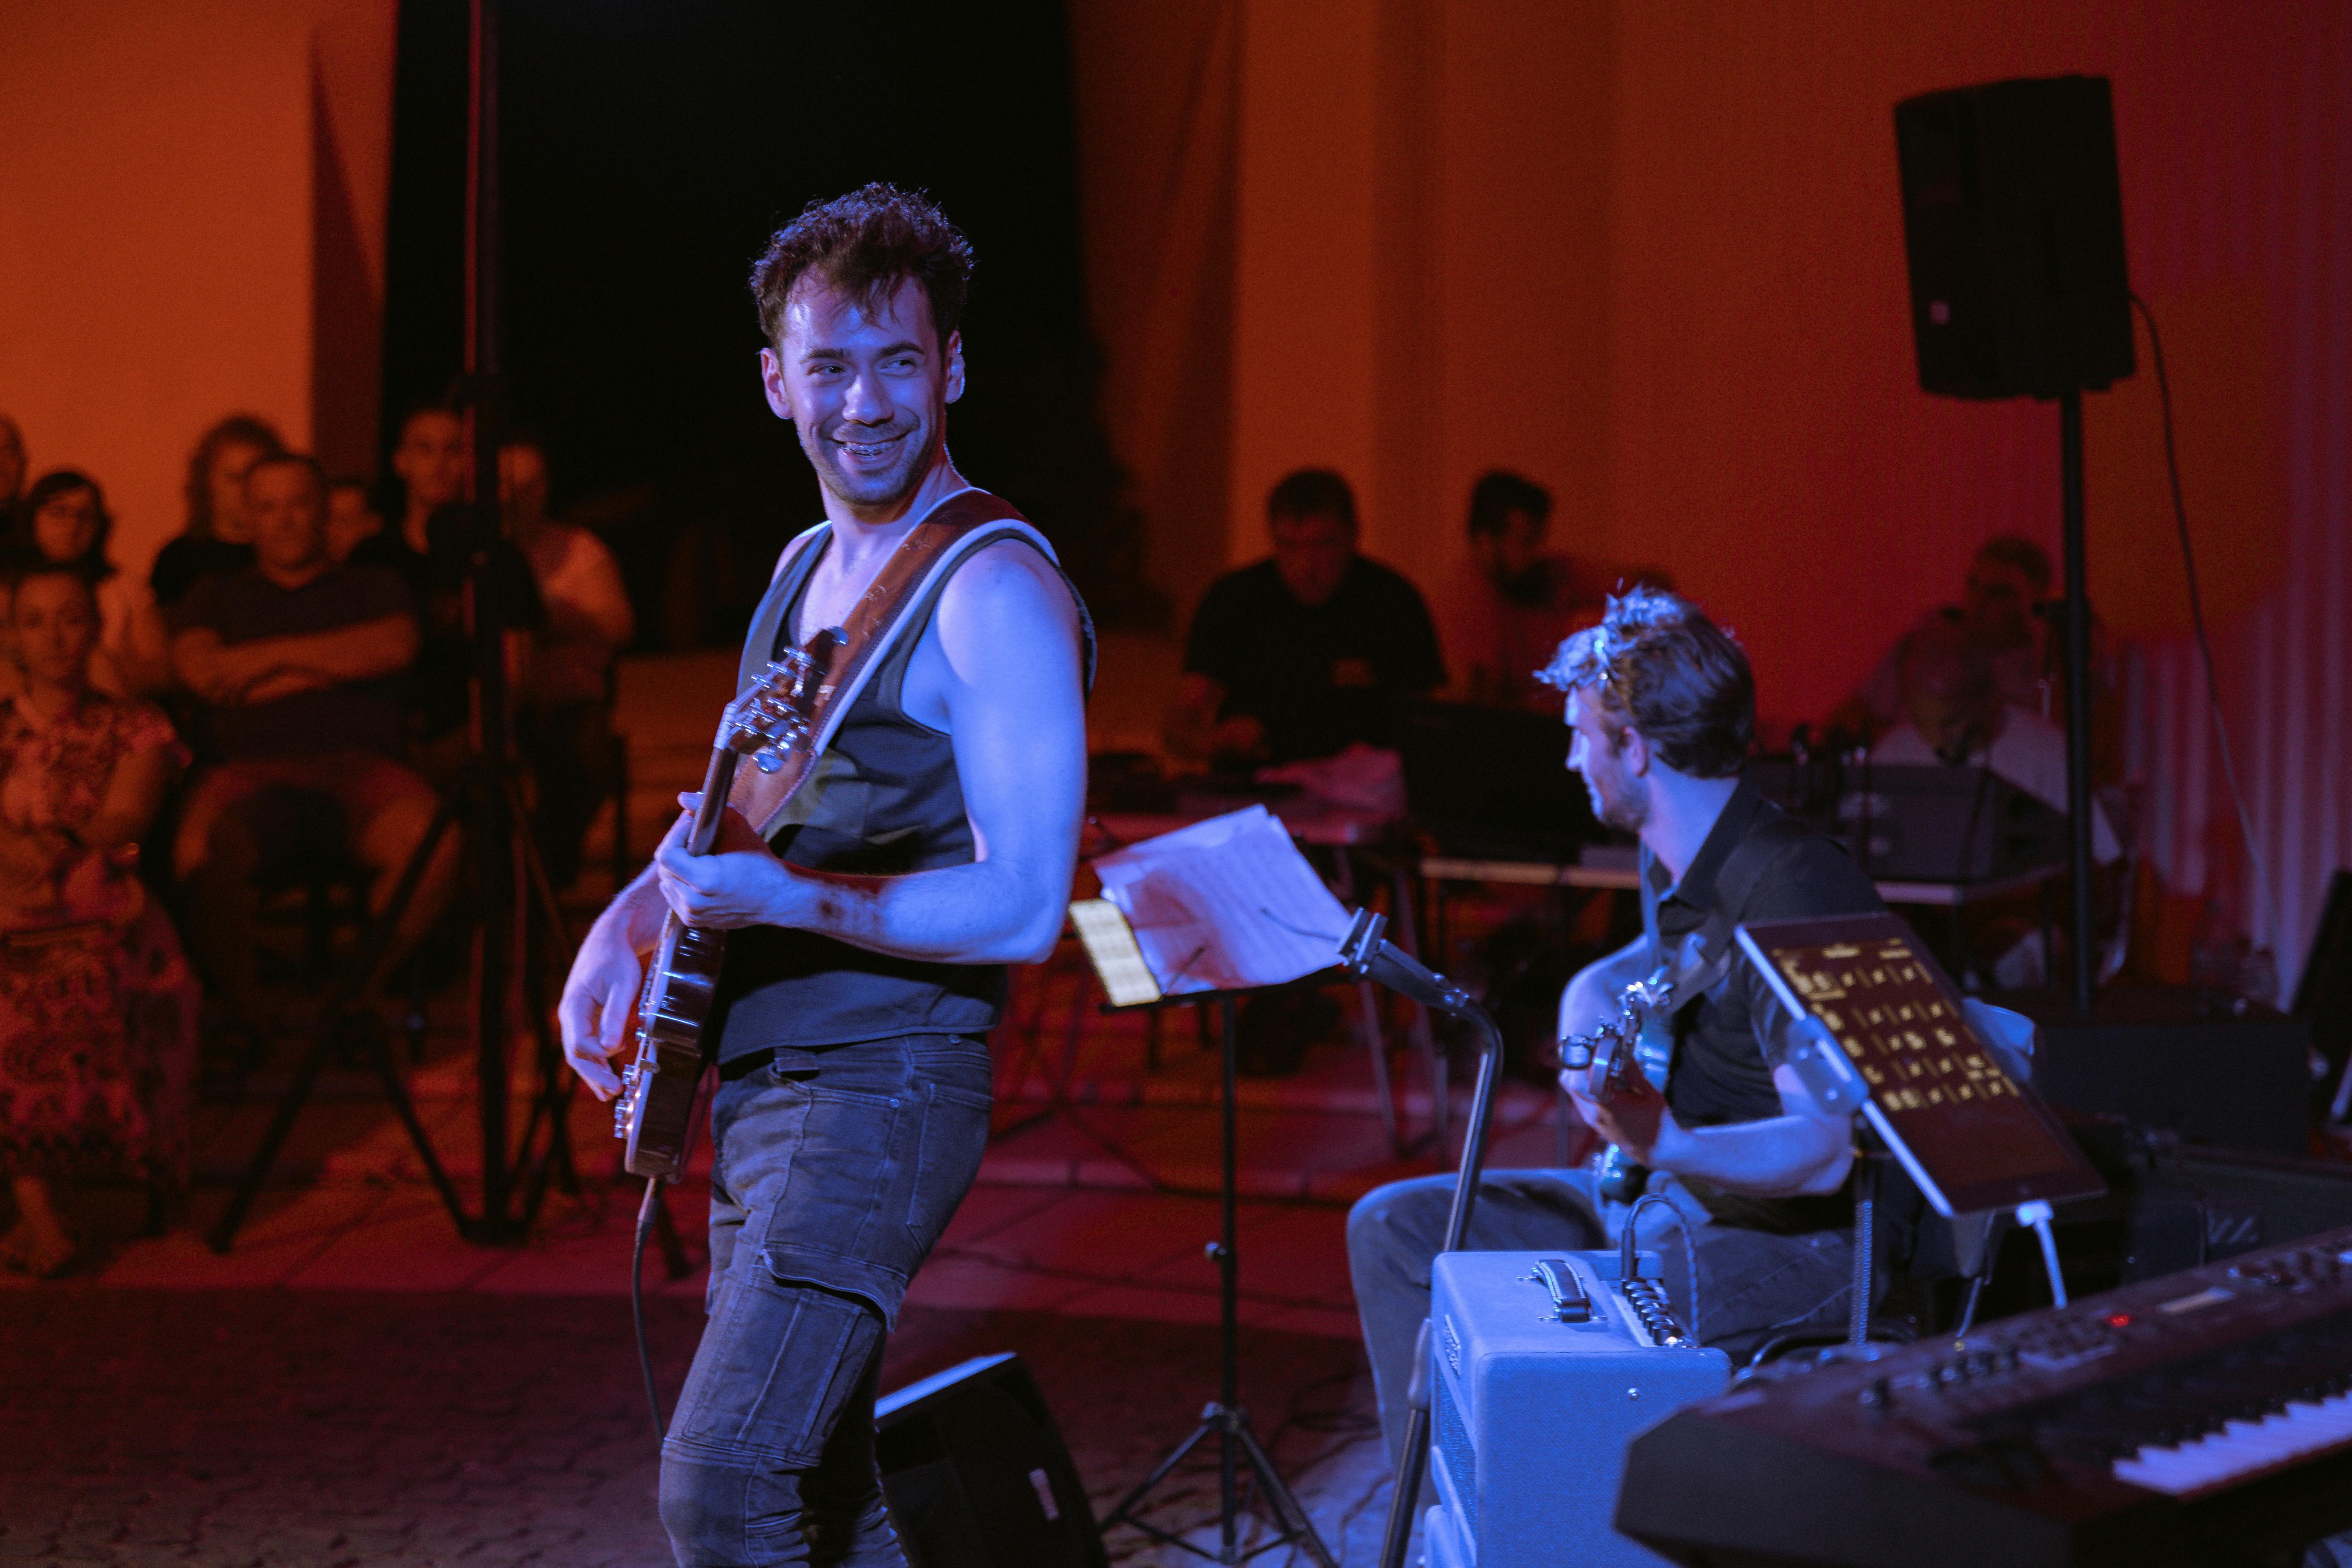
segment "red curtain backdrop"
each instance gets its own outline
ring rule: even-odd
[[[1950,596],[1977,542],[2010,531],[2057,545],[2056,413],[2048,405],[1969,405],[1920,395],[1909,342],[1890,106],[1909,93],[2002,77],[2084,72],[2113,78],[2132,279],[2163,328],[2173,378],[2183,477],[2230,721],[2274,908],[2262,908],[2214,753],[2164,476],[2156,376],[2144,338],[2138,377],[2087,402],[2091,592],[2126,651],[2126,770],[2144,786],[2143,848],[2176,896],[2215,895],[2228,918],[2275,949],[2291,986],[2330,869],[2352,858],[2352,722],[2345,715],[2347,455],[2352,384],[2352,11],[2339,4],[1861,5],[1827,2],[1750,7],[1645,3],[1619,9],[1612,310],[1613,499],[1622,531],[1668,563],[1748,640],[1775,713],[1819,713],[1923,605]],[[2162,940],[2181,948],[2192,934],[2177,912]]]
[[[2185,483],[2255,839],[2275,890],[2262,909],[2221,781],[2187,634],[2187,597],[2167,499],[2153,363],[2087,407],[2092,595],[2126,654],[2126,767],[2144,786],[2144,847],[2170,896],[2160,942],[2177,971],[2204,902],[2274,948],[2291,986],[2328,871],[2352,857],[2352,731],[2344,714],[2352,239],[2352,9],[2338,0],[2224,4],[1671,0],[1377,0],[1360,8],[1281,0],[1150,0],[1131,27],[1110,0],[1074,5],[1081,82],[1110,66],[1193,84],[1185,97],[1081,89],[1081,137],[1129,156],[1087,155],[1089,247],[1100,258],[1181,229],[1187,269],[1222,247],[1234,277],[1232,306],[1122,270],[1095,302],[1112,382],[1142,416],[1141,473],[1193,476],[1188,506],[1145,495],[1155,557],[1206,569],[1260,548],[1255,507],[1275,473],[1311,460],[1348,466],[1364,500],[1370,546],[1433,586],[1460,553],[1463,496],[1484,467],[1516,466],[1559,491],[1570,545],[1662,564],[1748,641],[1772,723],[1823,715],[1914,617],[1956,595],[1969,554],[1999,532],[2057,543],[2056,411],[2047,405],[1969,405],[1920,393],[1910,341],[1891,107],[1911,93],[2014,76],[2089,72],[2114,79],[2130,268],[2167,335]],[[1202,467],[1224,458],[1229,522],[1204,516]]]

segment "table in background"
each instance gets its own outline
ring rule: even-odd
[[[1432,889],[1430,926],[1441,934],[1444,929],[1444,888],[1449,882],[1637,891],[1640,877],[1636,866],[1591,865],[1424,855],[1419,861],[1419,878]],[[1963,881],[1880,879],[1874,885],[1886,904],[1942,907],[1951,910],[1951,937],[1955,957],[1963,967],[1966,958],[1960,920],[1966,906],[2037,888],[2044,888],[2064,873],[2064,866],[2051,862],[1999,876]]]

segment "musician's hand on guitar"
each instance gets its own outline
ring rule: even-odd
[[[1558,1074],[1559,1083],[1570,1098],[1580,1104],[1589,1095],[1588,1088],[1590,1069],[1582,1068],[1561,1068]]]
[[[780,903],[790,893],[790,879],[782,863],[738,810],[726,806],[716,843],[708,856],[692,856],[686,846],[702,797],[691,791],[678,796],[683,811],[656,852],[654,862],[662,898],[683,923],[703,930],[730,930],[751,925],[776,923]]]
[[[1658,1152],[1661,1143],[1668,1143],[1679,1130],[1667,1109],[1664,1095],[1638,1073],[1633,1074],[1603,1101],[1591,1096],[1583,1073],[1564,1070],[1559,1077],[1582,1121],[1606,1142],[1617,1144],[1635,1164],[1664,1167]]]
[[[620,1091],[621,1082],[609,1062],[629,1047],[643,975],[642,964],[628,942],[605,931],[600,923],[583,943],[572,966],[557,1012],[566,1061],[600,1100],[608,1100]]]

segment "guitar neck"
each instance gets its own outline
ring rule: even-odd
[[[698,811],[686,846],[689,853],[698,856],[709,855],[716,842],[740,755],[722,745],[713,749],[702,787],[703,808]]]

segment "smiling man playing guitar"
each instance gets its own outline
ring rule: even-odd
[[[1843,1323],[1852,1261],[1849,1117],[1821,1106],[1788,1066],[1789,1026],[1759,976],[1730,954],[1731,928],[1744,921],[1882,910],[1874,887],[1837,845],[1788,819],[1741,776],[1754,726],[1754,686],[1746,653],[1692,605],[1660,590],[1638,588],[1611,601],[1601,624],[1566,641],[1542,679],[1565,691],[1570,755],[1602,822],[1639,835],[1643,852],[1645,936],[1577,974],[1561,998],[1562,1041],[1599,1043],[1591,1071],[1570,1068],[1562,1079],[1585,1122],[1624,1154],[1632,1190],[1622,1193],[1598,1170],[1487,1172],[1465,1245],[1476,1250],[1590,1249],[1615,1242],[1631,1219],[1642,1246],[1661,1252],[1672,1308],[1695,1338],[1740,1355],[1789,1327]],[[1383,1422],[1392,1446],[1401,1444],[1413,1344],[1429,1310],[1430,1261],[1444,1233],[1453,1176],[1394,1183],[1362,1198],[1349,1217],[1349,1258]],[[1638,1071],[1604,1074],[1643,1015],[1662,1025],[1671,1056],[1663,1092]]]
[[[810,208],[776,235],[751,276],[766,337],[760,365],[771,409],[791,423],[823,487],[826,522],[788,544],[751,634],[740,690],[760,696],[769,662],[804,648],[816,665],[814,735],[779,789],[745,772],[706,855],[688,852],[700,795],[583,942],[560,1008],[568,1059],[601,1098],[620,1091],[612,1059],[631,1048],[646,960],[670,918],[697,932],[730,933],[701,1043],[717,1056],[709,1321],[665,1445],[660,1513],[681,1568],[778,1563],[903,1564],[877,1487],[872,1416],[883,1342],[906,1289],[974,1177],[987,1134],[991,1074],[984,1037],[1001,1008],[1006,963],[1042,960],[1056,942],[1073,875],[1085,784],[1084,691],[1092,657],[1086,614],[1043,542],[1009,507],[962,480],[944,446],[945,410],[965,386],[960,320],[971,263],[968,245],[929,202],[878,184]]]

